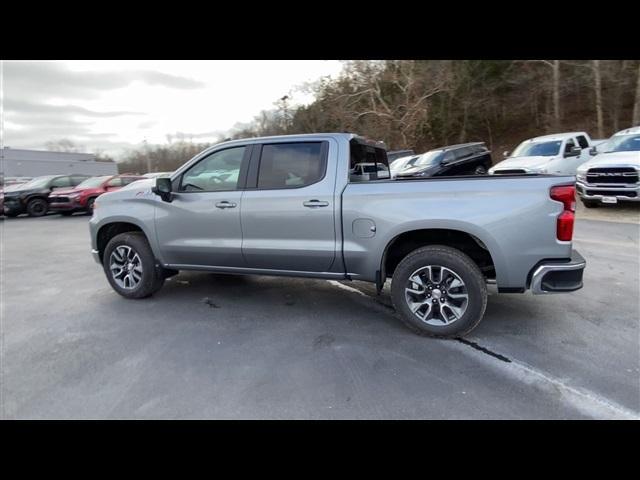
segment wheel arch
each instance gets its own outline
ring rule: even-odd
[[[139,232],[143,234],[148,242],[154,255],[158,258],[157,249],[156,251],[154,239],[143,224],[142,224],[135,219],[124,218],[122,219],[115,219],[100,225],[96,232],[96,246],[100,260],[102,262],[105,249],[110,240],[121,233],[132,232]]]
[[[428,245],[443,245],[456,248],[469,256],[488,279],[498,279],[505,280],[506,273],[501,252],[495,240],[489,235],[474,228],[469,229],[462,226],[426,225],[405,229],[394,234],[386,243],[380,262],[380,278],[383,283],[385,278],[392,276],[399,262],[412,251]]]

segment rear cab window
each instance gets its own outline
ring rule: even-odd
[[[378,180],[385,180],[391,178],[387,156],[386,149],[383,144],[377,144],[371,141],[359,138],[355,138],[350,141],[350,164],[349,173],[351,182],[358,182]]]

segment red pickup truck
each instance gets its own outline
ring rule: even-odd
[[[78,185],[74,188],[62,190],[57,190],[48,196],[50,211],[64,215],[70,215],[76,212],[82,211],[90,213],[93,211],[93,206],[95,199],[103,193],[115,191],[135,181],[146,178],[141,176],[123,174],[123,175],[93,177],[86,180]]]

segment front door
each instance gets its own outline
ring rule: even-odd
[[[247,266],[251,268],[311,272],[328,272],[336,256],[336,238],[335,217],[340,207],[334,203],[334,192],[337,161],[337,144],[327,141],[274,143],[253,147],[259,149],[250,170],[256,170],[255,179],[250,174],[242,200],[241,214],[243,237],[243,253]],[[255,162],[259,168],[254,169]]]
[[[560,173],[570,175],[575,175],[579,165],[585,161],[588,156],[588,149],[584,149],[579,156],[566,156],[562,158],[559,164],[560,167],[557,173]],[[568,138],[565,144],[564,155],[569,154],[574,147],[579,147],[579,145],[574,138]]]
[[[245,266],[241,251],[242,239],[240,216],[244,175],[249,157],[249,147],[239,146],[216,151],[205,157],[186,170],[174,184],[173,202],[165,202],[159,199],[156,211],[156,229],[159,243],[165,263],[175,265],[241,267]]]

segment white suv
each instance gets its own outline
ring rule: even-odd
[[[615,134],[606,142],[597,148],[601,152],[589,161],[581,165],[577,171],[576,189],[585,207],[595,207],[601,203],[617,203],[621,201],[640,201],[640,126],[621,131]]]

